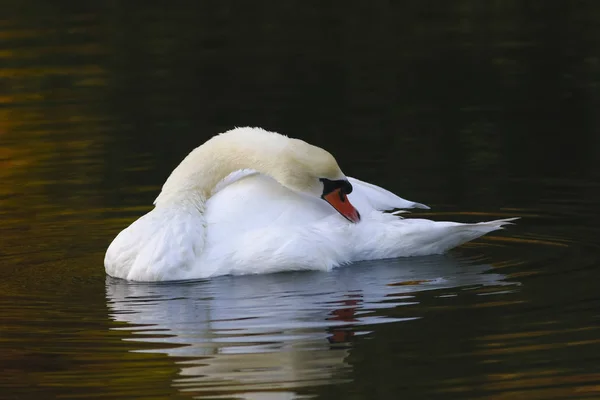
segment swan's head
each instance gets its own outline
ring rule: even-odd
[[[348,220],[355,223],[360,221],[360,214],[350,202],[347,196],[353,189],[351,184],[343,173],[334,157],[324,149],[311,145],[301,140],[295,139],[288,139],[288,143],[282,152],[276,169],[272,175],[284,185],[299,192],[318,197],[327,202]]]

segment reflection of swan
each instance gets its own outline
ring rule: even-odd
[[[405,200],[380,187],[345,176],[330,153],[305,142],[255,128],[239,128],[214,137],[190,153],[172,173],[155,202],[156,207],[120,233],[108,248],[105,259],[106,272],[110,275],[131,280],[148,281],[191,279],[230,274],[262,273],[286,270],[327,270],[349,262],[409,256],[437,254],[500,228],[511,219],[469,224],[403,218],[382,211],[400,208],[429,208],[421,204]]]
[[[373,329],[374,324],[397,322],[419,318],[418,292],[476,285],[506,285],[502,275],[490,272],[491,267],[483,265],[464,265],[447,256],[426,257],[372,262],[328,272],[302,272],[216,278],[204,281],[150,284],[136,283],[107,278],[107,296],[112,319],[134,325],[124,328],[135,332],[131,340],[164,344],[164,348],[152,351],[193,360],[182,362],[184,366],[174,384],[181,389],[200,393],[226,391],[245,393],[244,398],[259,398],[255,392],[270,389],[282,390],[292,394],[294,387],[336,382],[344,379],[350,367],[345,361],[348,351],[348,341],[354,334],[359,335]],[[399,306],[413,308],[415,313],[406,319],[390,318],[384,310]]]

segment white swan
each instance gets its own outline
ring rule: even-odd
[[[380,187],[345,176],[331,153],[302,141],[258,128],[234,128],[212,138],[192,151],[174,170],[164,184],[153,209],[119,233],[110,245],[105,256],[105,270],[108,275],[134,281],[158,281],[202,278],[230,274],[265,273],[288,270],[327,270],[340,265],[356,261],[442,253],[461,244],[498,229],[515,218],[471,224],[402,218],[384,210],[429,207],[403,199]]]

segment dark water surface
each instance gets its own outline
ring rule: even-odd
[[[221,398],[264,399],[320,398],[325,399],[471,398],[512,399],[600,398],[600,112],[600,3],[593,1],[485,1],[345,2],[334,6],[319,2],[147,2],[3,1],[0,27],[0,399],[85,398],[108,399]],[[310,141],[332,151],[347,174],[385,186],[402,196],[431,205],[433,210],[414,214],[438,220],[472,221],[521,215],[518,224],[439,256],[358,264],[330,272],[287,273],[161,284],[133,284],[105,277],[103,252],[119,231],[149,208],[166,176],[185,154],[215,133],[240,125],[261,126]]]

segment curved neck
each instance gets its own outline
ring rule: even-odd
[[[282,183],[287,179],[286,168],[282,164],[282,153],[286,151],[287,141],[270,135],[268,140],[255,140],[262,138],[244,137],[237,141],[235,137],[219,135],[212,138],[208,141],[195,149],[176,167],[163,185],[161,192],[154,202],[156,206],[175,204],[188,204],[204,212],[204,204],[217,184],[233,172],[244,169],[252,169],[272,177]]]

